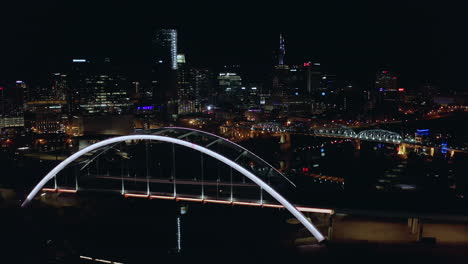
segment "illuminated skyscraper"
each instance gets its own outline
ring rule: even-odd
[[[52,76],[52,80],[50,96],[52,100],[66,100],[66,94],[68,90],[67,77],[67,75],[59,73],[54,73]]]
[[[237,73],[227,72],[225,73],[219,73],[219,76],[217,77],[219,90],[220,92],[230,94],[238,92],[241,89],[242,85],[242,78]]]
[[[177,99],[178,95],[177,86],[177,78],[178,80],[177,72],[178,68],[177,59],[177,29],[160,29],[157,30],[153,39],[152,54],[152,74],[151,78],[152,96],[152,104],[158,105],[158,109],[162,109],[163,116],[173,117],[177,112]]]
[[[398,77],[392,72],[388,70],[381,70],[377,72],[374,90],[370,93],[371,97],[369,108],[376,114],[375,118],[390,118],[394,116],[398,111],[398,106],[401,101],[401,98],[404,93],[405,89],[398,87]]]
[[[287,85],[287,81],[289,73],[289,66],[285,64],[284,58],[285,56],[285,43],[282,34],[280,34],[280,38],[278,54],[278,64],[274,66],[272,82],[272,94],[276,95],[281,97],[282,96],[286,95]]]
[[[398,97],[399,88],[398,87],[398,79],[395,74],[387,70],[382,70],[377,73],[375,83],[375,92],[378,105],[379,104],[385,101],[395,102]]]
[[[7,127],[20,126],[24,126],[24,118],[23,114],[24,108],[23,102],[24,104],[24,91],[27,87],[23,81],[16,81],[15,85],[1,86],[0,84],[0,128]]]
[[[67,77],[68,81],[68,85],[67,102],[68,108],[70,114],[76,114],[80,113],[80,104],[84,103],[84,99],[86,96],[87,91],[86,86],[86,77],[91,74],[91,64],[89,60],[79,58],[81,59],[72,59],[71,70]]]
[[[155,38],[153,42],[154,46],[154,50],[157,62],[159,63],[168,65],[172,70],[177,70],[178,67],[177,62],[177,29],[160,29],[155,33]]]
[[[88,60],[82,59],[77,59],[73,60],[72,69],[71,73],[67,77],[69,81],[70,85],[67,102],[70,105],[71,113],[90,114],[92,115],[105,113],[116,114],[124,114],[129,108],[131,103],[128,94],[128,90],[129,85],[126,80],[115,70],[108,57],[102,62],[98,62],[92,63]],[[48,100],[63,98],[61,90],[63,90],[65,83],[59,78],[64,75],[57,75],[52,95]]]
[[[278,58],[278,65],[284,65],[285,48],[284,38],[283,37],[281,33],[280,36],[280,42]]]

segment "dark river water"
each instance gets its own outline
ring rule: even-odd
[[[359,151],[354,140],[333,139],[299,135],[292,135],[290,146],[280,146],[278,138],[253,139],[243,142],[246,147],[254,151],[278,168],[283,168],[283,172],[298,184],[294,197],[302,203],[333,207],[383,209],[441,212],[457,212],[463,214],[467,213],[466,198],[468,191],[468,157],[466,153],[458,152],[452,157],[447,153],[435,150],[432,156],[429,149],[407,149],[405,155],[398,155],[399,146],[395,145],[361,141]],[[468,133],[465,126],[467,115],[458,115],[443,119],[419,121],[406,125],[396,124],[382,128],[398,132],[402,134],[424,128],[435,134],[450,134],[450,144],[462,146],[466,143]],[[333,177],[327,179],[317,177],[321,175]]]
[[[129,263],[148,263],[149,259],[187,262],[192,260],[214,263],[248,260],[253,262],[277,260],[286,256],[291,261],[306,261],[308,256],[298,252],[294,241],[298,238],[311,236],[299,225],[288,223],[291,215],[284,210],[250,207],[227,206],[127,198],[117,195],[86,193],[75,195],[62,195],[57,198],[52,196],[45,202],[36,201],[30,209],[18,209],[17,205],[34,185],[57,162],[32,160],[2,152],[1,163],[2,169],[2,188],[16,190],[13,196],[3,195],[0,202],[4,214],[0,223],[5,230],[2,248],[4,253],[11,253],[18,260],[8,263],[46,263],[52,259],[59,263],[86,263],[79,259],[80,255]],[[328,139],[305,136],[292,136],[290,147],[284,148],[278,143],[278,139],[259,139],[243,142],[245,146],[285,172],[298,186],[284,193],[289,198],[299,204],[332,208],[346,208],[375,210],[424,212],[467,215],[467,182],[468,160],[465,154],[458,153],[452,158],[439,152],[432,156],[420,153],[409,153],[405,156],[398,155],[398,146],[363,142],[359,151],[354,142],[347,140]],[[433,129],[457,130],[461,119],[450,119],[433,121],[415,126]],[[354,253],[348,251],[348,255],[336,255],[333,264],[344,261]],[[14,254],[12,248],[21,248],[29,253],[21,255]],[[179,242],[183,250],[177,255],[176,249]],[[57,209],[56,204],[72,204]],[[315,216],[311,215],[315,223],[322,224]],[[181,206],[188,212],[181,216]],[[331,176],[327,180],[316,175]],[[179,225],[181,236],[176,235]],[[322,260],[331,260],[328,256]]]

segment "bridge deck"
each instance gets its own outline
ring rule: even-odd
[[[284,208],[284,206],[280,204],[265,203],[261,203],[257,201],[224,200],[213,197],[203,197],[192,195],[185,195],[175,196],[169,193],[151,193],[150,195],[139,192],[127,192],[122,195],[126,198],[132,197],[133,198],[160,199],[166,200],[185,201],[193,202],[210,203],[230,205],[255,206],[259,207],[276,208]],[[302,212],[320,213],[327,214],[333,214],[335,210],[324,208],[316,208],[312,207],[300,206],[294,205],[298,210]],[[46,188],[42,188],[42,191],[46,192],[69,193],[77,193],[78,191],[74,189],[62,189]],[[95,190],[87,189],[86,191],[103,191],[101,190]],[[119,192],[121,191],[115,190],[112,192]]]

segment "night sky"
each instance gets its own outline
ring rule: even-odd
[[[328,72],[337,74],[343,79],[353,80],[363,87],[371,84],[377,70],[383,66],[395,70],[402,81],[401,86],[410,88],[428,80],[446,90],[468,91],[467,77],[468,43],[466,36],[468,21],[461,5],[452,5],[447,2],[433,3],[426,1],[358,1],[311,1],[300,2],[290,1],[273,2],[205,1],[171,1],[176,3],[169,5],[154,1],[129,1],[125,2],[109,1],[55,1],[23,2],[2,4],[0,30],[1,41],[0,62],[0,82],[15,79],[33,79],[51,72],[60,71],[74,57],[110,57],[124,68],[132,78],[140,78],[150,58],[151,32],[161,26],[176,26],[179,31],[179,42],[189,61],[194,65],[215,67],[224,64],[241,64],[248,72],[259,72],[257,78],[270,69],[278,43],[279,33],[283,33],[286,40],[286,63],[299,63],[310,60],[320,62]]]

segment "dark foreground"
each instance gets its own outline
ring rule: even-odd
[[[112,263],[112,261],[120,263],[269,263],[400,263],[468,263],[468,243],[441,243],[431,240],[421,242],[407,241],[398,242],[362,240],[334,241],[321,245],[314,243],[300,225],[290,223],[291,216],[287,211],[274,209],[192,204],[135,199],[109,198],[105,196],[88,198],[62,198],[57,202],[74,205],[58,208],[49,203],[36,201],[31,208],[19,208],[11,207],[1,209],[0,225],[2,229],[0,249],[1,263]],[[180,213],[180,206],[187,207],[187,213],[181,216],[181,253],[176,253],[177,237],[177,217]],[[313,220],[323,230],[321,223]],[[352,218],[353,224],[356,227],[356,219]],[[301,239],[308,242],[297,243]],[[377,237],[386,235],[377,233]]]

